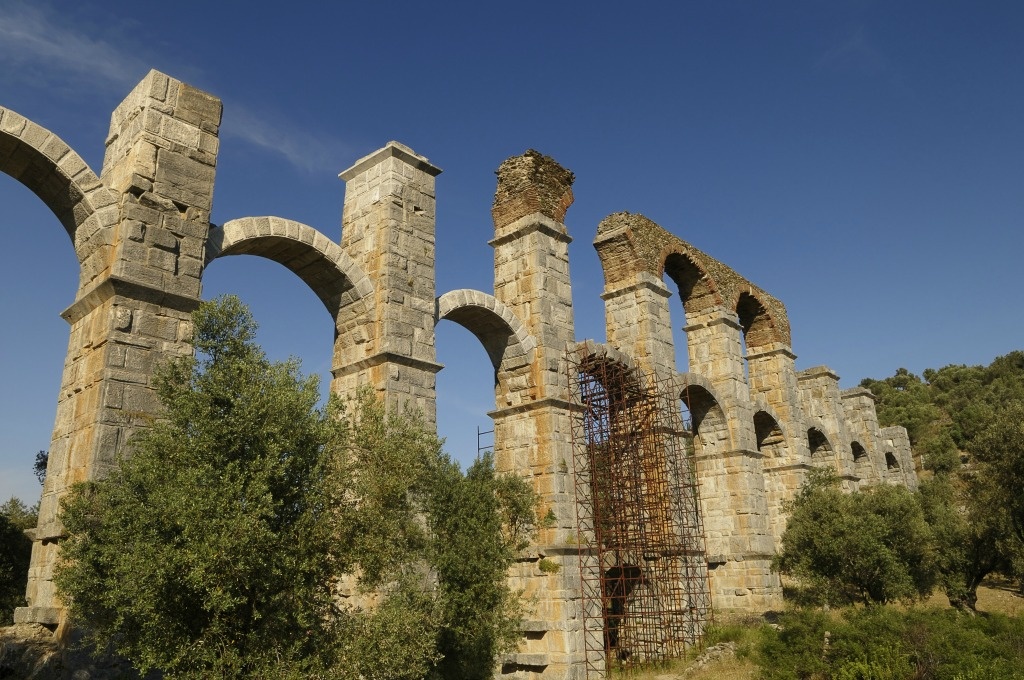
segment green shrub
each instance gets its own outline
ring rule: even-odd
[[[816,600],[833,604],[880,603],[918,598],[929,594],[937,576],[933,536],[915,496],[904,488],[885,485],[854,493],[844,493],[833,470],[811,470],[805,484],[788,508],[791,513],[782,540],[782,549],[774,562],[774,568],[798,579]]]
[[[1020,677],[1020,668],[1024,667],[1024,621],[999,615],[972,617],[953,610],[925,609],[898,610],[891,607],[874,606],[843,611],[842,617],[832,617],[819,611],[800,610],[782,615],[781,629],[763,628],[755,657],[761,668],[760,677],[769,680],[817,678],[824,680],[952,680],[982,678],[989,680],[1007,680]]]
[[[768,626],[762,628],[757,653],[755,658],[761,669],[760,677],[766,680],[796,680],[815,677],[824,677],[829,668],[823,657],[825,633],[833,628],[834,621],[826,614],[812,610],[799,610],[782,615],[779,629]]]

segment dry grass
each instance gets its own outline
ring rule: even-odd
[[[688,676],[687,680],[753,680],[757,675],[758,666],[748,659],[731,659],[711,664],[692,675]]]
[[[1014,617],[1024,616],[1024,599],[1017,592],[1016,584],[999,579],[988,579],[986,584],[978,588],[978,597],[977,608],[979,612],[990,613],[999,613]],[[936,592],[923,602],[925,606],[945,608],[949,606],[947,597],[940,592]]]
[[[686,676],[686,680],[754,680],[757,676],[758,666],[748,659],[728,659],[709,664],[700,670]],[[643,672],[617,674],[611,677],[615,680],[675,680],[682,677],[682,673],[690,664],[680,663],[675,665],[670,669],[660,669]]]

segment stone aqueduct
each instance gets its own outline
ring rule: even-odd
[[[527,476],[554,517],[514,577],[535,601],[520,653],[505,661],[504,672],[519,677],[579,677],[582,658],[576,504],[568,461],[573,461],[570,420],[574,409],[565,361],[568,351],[596,354],[655,373],[672,385],[693,416],[693,435],[714,606],[719,609],[764,610],[779,605],[782,587],[768,565],[786,520],[781,508],[813,465],[833,465],[848,487],[883,482],[917,486],[908,438],[902,428],[879,428],[871,393],[863,389],[839,390],[838,377],[825,366],[796,371],[787,315],[782,303],[717,261],[640,215],[617,213],[600,222],[594,243],[604,269],[607,343],[578,342],[574,333],[565,214],[572,201],[572,173],[534,151],[501,164],[493,209],[495,266],[494,293],[460,289],[435,296],[435,178],[441,171],[406,147],[392,142],[340,174],[346,183],[341,244],[309,226],[277,217],[246,217],[217,226],[209,223],[222,107],[219,99],[152,70],[114,111],[99,177],[59,137],[10,110],[0,107],[0,168],[35,192],[55,214],[74,244],[81,271],[77,299],[63,314],[71,328],[31,565],[26,607],[17,609],[16,620],[56,626],[63,613],[50,580],[62,532],[56,510],[71,484],[103,474],[144,416],[158,411],[150,380],[154,365],[170,356],[190,352],[190,312],[199,304],[203,269],[219,256],[252,254],[278,261],[306,282],[336,321],[331,388],[342,395],[372,384],[391,405],[409,402],[433,419],[435,404],[435,323],[444,318],[468,328],[483,344],[495,368],[495,456],[499,468]],[[676,373],[666,277],[676,284],[685,312],[690,373]],[[537,569],[541,557],[564,564],[558,571]]]

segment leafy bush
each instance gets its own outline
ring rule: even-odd
[[[782,615],[780,630],[764,627],[756,656],[764,680],[789,680],[811,678],[826,680],[876,680],[985,678],[989,680],[1008,680],[1021,677],[1018,669],[1024,666],[1024,621],[999,615],[972,617],[953,610],[923,609],[902,610],[878,606],[847,610],[837,617],[819,611],[799,610]]]
[[[156,382],[165,417],[132,441],[131,452],[107,478],[77,486],[63,504],[62,518],[68,531],[55,580],[72,616],[101,648],[109,646],[143,670],[160,669],[166,678],[312,678],[414,680],[439,677],[467,680],[488,677],[498,655],[516,641],[521,602],[504,575],[536,524],[534,495],[522,478],[496,475],[489,455],[479,459],[464,475],[441,449],[441,442],[414,417],[387,413],[370,391],[345,410],[334,398],[320,408],[316,378],[302,377],[295,362],[271,363],[253,341],[255,323],[236,297],[201,305],[194,317],[196,357],[179,357],[158,371]],[[354,585],[359,606],[337,597],[340,584]]]
[[[932,534],[916,498],[903,487],[882,486],[855,493],[845,493],[840,490],[838,480],[831,470],[814,470],[790,507],[791,516],[782,539],[782,550],[775,560],[775,568],[798,578],[820,601],[843,604],[856,602],[879,603],[922,596],[930,592],[936,580],[936,558]]]
[[[26,604],[25,595],[32,542],[23,532],[35,526],[36,520],[34,509],[28,508],[18,499],[13,497],[0,506],[0,625],[13,624],[13,612],[15,608]]]

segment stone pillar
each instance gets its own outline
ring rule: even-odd
[[[842,391],[841,396],[851,442],[851,452],[853,456],[854,472],[859,477],[861,485],[874,485],[882,482],[882,476],[886,468],[886,464],[875,405],[875,397],[868,389],[859,387]],[[863,448],[862,453],[852,448],[852,441],[858,442]]]
[[[735,312],[716,307],[704,312],[687,313],[687,324],[684,328],[687,334],[687,340],[690,372],[702,375],[709,379],[722,399],[738,403],[748,402],[750,395],[744,368],[744,357],[742,347],[742,327]]]
[[[795,366],[796,355],[792,351],[790,347],[781,343],[772,343],[749,350],[747,355],[749,379],[751,396],[761,396],[777,413],[783,427],[789,429],[804,420],[800,405]]]
[[[202,265],[208,231],[222,106],[217,98],[152,70],[113,112],[101,182],[120,197],[119,220],[113,238],[111,265],[85,281],[72,306],[62,314],[72,327],[63,375],[47,473],[34,540],[27,592],[28,606],[16,610],[15,621],[57,625],[63,611],[53,586],[52,573],[63,529],[58,519],[59,502],[75,482],[97,479],[114,467],[132,433],[160,409],[152,382],[153,369],[168,358],[191,352],[191,313],[199,303]]]
[[[702,440],[697,448],[696,472],[699,483],[714,607],[719,610],[752,611],[766,611],[780,606],[782,593],[778,575],[771,572],[770,564],[774,551],[762,463],[764,456],[755,450],[729,447],[728,435],[722,431],[703,432],[698,429],[698,437]]]
[[[827,437],[832,449],[831,457],[813,459],[813,444],[809,445],[812,451],[812,462],[816,465],[832,465],[843,483],[843,487],[848,490],[855,490],[859,479],[854,469],[850,440],[846,427],[846,417],[839,391],[839,376],[825,366],[818,366],[799,372],[797,376],[802,408],[807,418],[807,427],[820,427]]]
[[[360,385],[371,385],[382,396],[388,409],[414,408],[421,413],[429,427],[434,425],[436,412],[435,396],[436,374],[442,367],[436,360],[435,337],[435,178],[442,171],[401,143],[389,142],[385,147],[365,157],[339,175],[346,182],[341,245],[374,283],[371,318],[359,324],[339,319],[334,355],[332,390],[343,395],[353,395]],[[362,311],[346,308],[341,311],[342,316]]]
[[[742,345],[742,328],[735,313],[719,306],[706,311],[687,314],[687,339],[691,372],[704,376],[711,382],[722,402],[728,436],[718,449],[697,455],[697,470],[705,525],[713,601],[716,608],[751,611],[762,611],[780,606],[781,586],[778,576],[770,571],[770,563],[774,548],[764,470],[764,454],[758,451],[753,419],[754,413],[744,369]],[[698,436],[704,436],[698,425]]]
[[[882,478],[888,483],[905,485],[909,490],[914,491],[918,489],[918,482],[915,463],[906,429],[900,426],[890,426],[880,430],[883,448],[887,454],[891,452],[899,468],[894,469],[882,468]]]
[[[529,396],[512,400],[518,404],[494,411],[496,469],[525,476],[540,497],[542,515],[549,520],[526,558],[513,570],[512,581],[533,603],[533,613],[527,617],[521,649],[504,662],[502,673],[540,672],[544,678],[582,678],[584,655],[580,606],[581,590],[572,474],[571,405],[565,361],[566,345],[575,339],[569,271],[568,244],[572,241],[562,220],[572,201],[573,174],[551,159],[532,150],[501,163],[493,209],[495,236],[490,242],[495,254],[495,297],[517,315],[538,343],[529,379],[522,388]]]
[[[634,280],[607,284],[601,298],[605,301],[606,332],[608,344],[634,357],[643,371],[655,373],[663,380],[672,378],[677,372],[669,306],[671,292],[662,280],[645,271],[635,273]]]
[[[775,342],[748,349],[748,372],[751,395],[762,398],[774,411],[778,417],[778,424],[786,435],[782,443],[771,448],[782,455],[765,457],[764,466],[766,492],[773,537],[776,547],[780,547],[781,535],[785,529],[787,518],[783,508],[795,495],[804,482],[810,462],[795,366],[795,355],[787,344]]]

